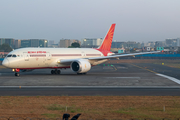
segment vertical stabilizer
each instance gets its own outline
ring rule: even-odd
[[[110,51],[113,37],[114,33],[115,27],[116,24],[112,24],[110,28],[103,41],[101,45],[98,49],[102,51]]]

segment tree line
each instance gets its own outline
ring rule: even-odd
[[[12,51],[12,48],[7,44],[3,44],[1,45],[0,46],[0,52],[8,52]]]
[[[75,42],[71,44],[72,45],[67,48],[80,48],[80,44],[76,42]]]

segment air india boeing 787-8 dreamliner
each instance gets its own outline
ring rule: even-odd
[[[111,46],[112,41],[115,28],[115,24],[112,24],[108,32],[103,41],[99,47],[100,48],[22,48],[14,50],[8,54],[4,60],[3,59],[2,65],[8,68],[10,68],[15,72],[15,76],[20,76],[19,72],[22,71],[28,71],[36,69],[45,69],[49,68],[54,70],[51,70],[51,74],[59,74],[62,72],[58,69],[67,68],[72,68],[70,69],[78,74],[86,74],[91,68],[91,67],[102,63],[107,61],[112,58],[118,58],[127,56],[131,56],[145,54],[156,53],[160,51],[148,52],[134,53],[130,54],[112,55],[115,53],[110,52]]]

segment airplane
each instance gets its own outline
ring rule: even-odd
[[[136,53],[124,54],[116,55],[110,51],[114,33],[115,27],[116,24],[112,24],[101,44],[98,48],[22,48],[11,51],[4,59],[2,63],[2,65],[8,68],[10,68],[15,72],[15,76],[20,76],[20,71],[24,72],[26,71],[30,71],[36,69],[54,69],[52,70],[51,70],[51,74],[59,74],[62,72],[58,69],[61,69],[72,68],[70,69],[78,74],[86,74],[91,68],[91,67],[102,63],[107,61],[112,58],[116,58],[118,59],[121,57],[132,56],[144,54],[146,54],[157,53],[161,51],[146,52]]]

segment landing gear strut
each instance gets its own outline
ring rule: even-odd
[[[11,70],[15,72],[15,76],[19,77],[21,75],[19,73],[20,69],[13,69]]]
[[[61,71],[56,69],[55,70],[51,70],[51,74],[61,74]]]

